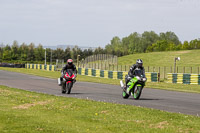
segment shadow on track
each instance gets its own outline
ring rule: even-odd
[[[163,99],[159,99],[147,98],[140,98],[136,101],[143,100],[145,101],[146,100],[161,100]],[[128,99],[135,100],[134,98],[130,98]]]
[[[138,100],[163,100],[161,99],[157,99],[145,98],[141,98]]]
[[[72,93],[68,94],[65,95],[75,95],[86,94],[84,93]]]

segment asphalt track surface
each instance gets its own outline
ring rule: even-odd
[[[133,100],[132,96],[127,99],[122,99],[122,91],[119,86],[115,85],[111,85],[95,83],[85,82],[76,82],[72,89],[71,94],[61,94],[61,87],[57,85],[57,80],[53,79],[24,74],[20,73],[4,71],[0,70],[0,85],[3,85],[15,88],[31,91],[49,94],[55,95],[57,96],[72,97],[84,99],[89,99],[99,101],[110,102],[112,103],[123,104],[139,106],[151,108],[162,110],[170,112],[174,112],[192,115],[199,116],[200,114],[200,94],[170,91],[154,89],[144,88],[141,96],[139,100]]]

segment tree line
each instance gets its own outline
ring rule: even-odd
[[[199,39],[191,40],[190,42],[186,41],[185,40],[182,44],[181,42],[175,33],[170,31],[169,32],[157,34],[153,31],[148,32],[148,31],[143,32],[145,33],[140,34],[136,32],[133,33],[128,36],[121,39],[118,37],[117,36],[113,37],[110,43],[111,44],[106,45],[105,49],[108,54],[113,54],[118,56],[122,56],[137,53],[155,52],[162,51],[168,51],[185,50],[200,49],[200,41]]]
[[[52,59],[53,64],[54,62],[55,64],[56,59],[64,59],[65,63],[67,59],[72,58],[75,62],[77,59],[78,55],[80,55],[79,58],[80,60],[84,59],[89,56],[95,54],[104,54],[105,52],[105,50],[103,48],[99,47],[94,50],[90,49],[81,50],[78,46],[73,47],[75,48],[70,49],[69,47],[65,49],[58,48],[56,49],[52,49],[48,48],[44,49],[43,45],[41,44],[40,44],[37,46],[36,47],[34,43],[31,43],[28,45],[24,43],[23,42],[20,46],[16,40],[15,40],[12,45],[6,45],[0,44],[0,62],[15,63],[44,63],[45,57],[45,52],[46,50],[46,59],[47,63],[50,63]]]
[[[48,48],[44,49],[43,45],[41,43],[37,46],[33,43],[28,44],[22,43],[20,46],[17,41],[14,41],[12,45],[6,45],[0,44],[0,62],[4,62],[27,63],[27,62],[32,63],[44,63],[45,57],[45,51],[46,49],[46,58],[47,62],[53,61],[54,63],[56,59],[64,59],[64,62],[65,61],[70,58],[74,59],[76,62],[78,55],[80,60],[84,59],[89,56],[99,54],[111,54],[119,56],[122,56],[137,53],[155,52],[160,51],[168,51],[183,50],[200,49],[200,41],[199,39],[191,40],[190,42],[186,41],[185,40],[182,44],[175,33],[170,31],[165,33],[161,33],[157,34],[153,31],[145,31],[144,33],[140,34],[136,32],[133,33],[128,36],[121,39],[117,36],[113,37],[109,44],[106,45],[105,48],[98,47],[95,50],[89,49],[82,50],[77,46],[71,49],[69,47],[65,49],[58,48],[56,49],[52,49]]]

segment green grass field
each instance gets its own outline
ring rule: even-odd
[[[144,132],[148,133],[163,132],[169,133],[182,132],[200,133],[200,118],[193,116],[166,112],[153,109],[124,105],[101,102],[98,102],[90,100],[84,100],[73,98],[60,97],[32,92],[7,87],[3,86],[0,86],[0,133],[26,133],[24,132],[32,133],[39,132],[54,133],[85,133],[90,132],[101,133],[103,132],[108,133],[115,132],[113,133],[132,132]]]
[[[179,91],[186,92],[200,93],[200,86],[198,85],[194,85],[178,84],[174,84],[161,82],[159,83],[151,82],[147,82],[145,87],[148,88],[162,89],[167,90]],[[56,71],[55,72],[40,70],[33,69],[15,68],[8,68],[0,67],[0,70],[4,70],[9,71],[23,73],[35,75],[45,77],[52,78],[56,79],[56,78],[60,77],[60,72]],[[107,84],[119,85],[120,87],[119,81],[120,83],[120,80],[114,79],[99,78],[95,77],[86,76],[78,75],[77,80],[78,81],[89,82],[93,82]]]
[[[162,67],[167,66],[167,67],[174,66],[174,59],[175,57],[179,57],[182,59],[179,61],[177,61],[177,66],[183,66],[190,67],[192,66],[197,67],[199,66],[200,68],[200,60],[199,62],[200,54],[200,50],[188,50],[184,51],[175,51],[157,52],[148,53],[134,54],[121,57],[118,58],[118,64],[121,65],[131,65],[135,63],[136,59],[140,58],[143,60],[144,64],[144,66],[158,66]]]

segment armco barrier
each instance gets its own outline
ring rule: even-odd
[[[80,75],[84,75],[96,77],[108,78],[115,79],[125,79],[125,75],[129,74],[127,73],[129,72],[115,71],[111,71],[96,69],[82,68],[78,68],[78,74]],[[158,73],[153,72],[155,73],[146,72],[147,82],[158,82]]]
[[[168,73],[167,76],[167,82],[169,83],[173,83],[188,84],[196,84],[200,85],[200,74],[187,74],[183,73],[185,74],[181,73]]]
[[[5,67],[18,68],[26,68],[26,64],[18,64],[4,63],[0,63],[0,67]]]
[[[36,69],[43,70],[52,71],[56,71],[56,66],[54,65],[49,65],[35,64],[27,64],[26,63],[25,68],[30,69]]]

